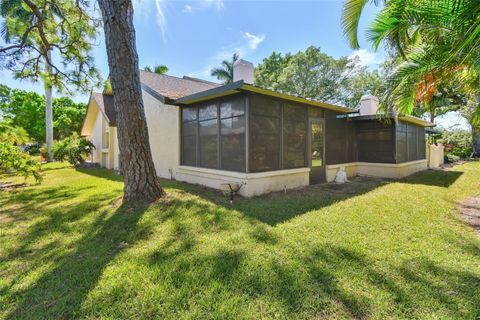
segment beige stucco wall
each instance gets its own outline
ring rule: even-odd
[[[118,149],[118,145],[117,132],[116,127],[108,127],[108,122],[106,120],[101,112],[97,112],[95,121],[90,135],[85,137],[95,145],[95,149],[92,155],[92,161],[99,164],[100,166],[105,167],[109,169],[119,169],[118,155],[119,153]],[[105,149],[104,150],[102,140],[104,137],[104,133],[108,128],[109,132],[109,148]]]
[[[163,104],[159,101],[144,91],[142,91],[149,136],[150,145],[153,159],[158,176],[166,178],[171,178],[171,172],[174,176],[179,163],[179,111],[178,107]],[[109,149],[103,149],[102,141],[104,132],[108,125],[101,112],[97,112],[95,123],[91,134],[85,137],[94,144],[96,149],[93,154],[92,160],[97,163],[110,169],[120,169],[118,138],[116,127],[109,127]]]
[[[171,173],[175,176],[179,162],[180,143],[179,132],[179,116],[180,112],[178,107],[164,104],[146,92],[142,90],[146,118],[147,122],[149,137],[151,151],[157,174],[160,177],[171,179]]]
[[[428,169],[428,162],[426,159],[420,160],[396,164],[359,162],[342,164],[330,165],[326,166],[326,176],[327,182],[334,181],[337,172],[340,167],[344,166],[348,177],[357,176],[355,175],[389,178],[395,179],[405,177],[414,173]]]
[[[326,178],[327,182],[331,182],[334,181],[336,175],[340,167],[344,167],[347,174],[347,177],[352,177],[357,175],[357,163],[346,163],[344,164],[327,165],[326,168]]]
[[[117,132],[117,128],[115,127],[110,127],[111,144],[110,149],[112,153],[113,163],[113,167],[115,170],[119,170],[120,168],[119,155],[119,148]]]
[[[92,161],[96,163],[101,163],[102,147],[102,125],[103,117],[101,113],[97,111],[97,116],[92,130],[90,135],[86,137],[89,140],[94,144],[95,148],[95,149],[92,155]]]
[[[444,162],[444,146],[440,144],[438,145],[429,145],[428,147],[429,163],[429,168],[438,168],[443,166]]]
[[[371,163],[367,163],[359,162],[357,165],[357,175],[370,176],[389,178],[400,178],[405,177],[419,171],[427,170],[428,168],[426,159],[420,160],[397,164]]]
[[[195,184],[203,185],[212,188],[221,190],[225,189],[222,183],[233,183],[242,184],[239,194],[245,197],[250,197],[270,192],[292,189],[299,187],[309,185],[309,168],[303,168],[257,173],[242,173],[213,169],[201,168],[186,166],[179,166],[176,175],[177,180]]]

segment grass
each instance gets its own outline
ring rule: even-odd
[[[196,319],[328,318],[383,319],[408,318],[435,319],[480,319],[480,237],[460,221],[455,207],[463,198],[480,194],[480,162],[459,165],[449,171],[429,171],[395,182],[368,180],[342,186],[328,184],[290,192],[237,201],[232,205],[218,193],[201,187],[176,182],[162,181],[169,196],[148,207],[130,211],[120,206],[122,189],[121,178],[113,172],[101,169],[75,170],[65,164],[48,164],[43,184],[0,192],[0,318],[12,319],[129,318]]]

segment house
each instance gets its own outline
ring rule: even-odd
[[[234,83],[223,85],[188,77],[179,78],[141,71],[142,92],[152,154],[158,176],[222,189],[225,183],[235,183],[241,185],[240,194],[247,197],[312,184],[333,181],[339,168],[344,167],[348,176],[363,175],[391,178],[399,178],[427,168],[427,151],[425,139],[425,128],[433,126],[430,122],[411,116],[395,116],[384,118],[377,115],[378,99],[370,95],[363,96],[358,111],[253,85],[253,64],[240,59],[234,66]],[[97,148],[91,159],[106,168],[121,169],[112,96],[107,93],[92,93],[82,131],[82,135],[93,142]]]

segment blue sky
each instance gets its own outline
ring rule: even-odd
[[[240,52],[243,58],[257,64],[274,51],[294,53],[311,45],[318,46],[326,53],[335,57],[357,55],[364,64],[373,69],[385,59],[383,51],[373,52],[364,38],[364,32],[360,34],[361,49],[355,52],[348,46],[342,34],[340,20],[342,0],[287,1],[275,0],[134,0],[135,13],[134,20],[137,37],[137,48],[141,68],[147,65],[166,64],[169,68],[169,74],[177,76],[189,75],[213,81],[209,74],[210,69],[218,65],[221,60],[231,57],[233,52]],[[108,73],[107,60],[102,33],[100,33],[98,46],[94,51],[96,63],[104,78]],[[42,91],[41,85],[22,82],[12,79],[8,71],[0,71],[1,82],[13,87]],[[371,5],[366,10],[361,22],[360,30],[364,30],[379,9]],[[461,121],[457,116],[451,115],[440,121],[442,125],[449,126]],[[75,100],[86,101],[88,95],[76,95]]]

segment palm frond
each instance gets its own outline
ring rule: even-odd
[[[235,52],[232,56],[232,60],[231,61],[225,60],[222,61],[220,67],[212,69],[211,72],[211,76],[215,77],[219,80],[223,81],[224,84],[227,84],[233,82],[233,66],[235,62],[239,59],[239,54]]]
[[[342,17],[341,19],[343,30],[344,35],[352,48],[357,49],[359,48],[358,35],[358,28],[360,20],[361,14],[365,6],[370,0],[345,0],[342,10]]]

